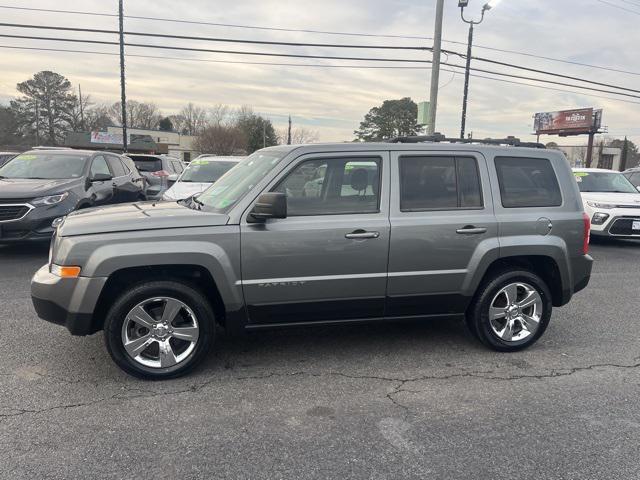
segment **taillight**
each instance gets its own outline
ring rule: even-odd
[[[153,177],[154,176],[161,177],[167,177],[170,175],[169,172],[168,172],[164,170],[159,170],[161,171],[152,172]]]
[[[590,233],[590,219],[587,213],[583,212],[584,237],[583,238],[583,253],[584,255],[588,254],[589,249]]]

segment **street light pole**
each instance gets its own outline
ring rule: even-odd
[[[468,43],[467,47],[466,62],[463,99],[460,138],[464,139],[465,135],[468,97],[470,73],[474,28],[475,25],[479,25],[484,19],[485,13],[496,5],[500,0],[491,0],[483,6],[480,20],[477,21],[465,19],[464,13],[464,9],[468,4],[468,0],[461,0],[459,4],[461,11],[461,17],[463,21],[469,25]]]

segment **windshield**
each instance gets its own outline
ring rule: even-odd
[[[237,164],[234,168],[229,171],[197,198],[201,203],[217,212],[224,213],[229,210],[261,180],[268,172],[272,170],[281,159],[286,152],[278,151],[259,152],[253,154]]]
[[[235,166],[237,162],[225,161],[195,160],[188,165],[188,166],[179,180],[181,182],[214,183],[228,171]]]
[[[49,152],[44,153],[29,153],[19,155],[11,160],[0,169],[0,177],[20,179],[60,179],[77,178],[82,176],[87,161],[88,155],[69,154],[68,152],[53,153]]]
[[[574,174],[581,192],[598,192],[621,193],[638,193],[638,191],[629,181],[625,176],[620,173],[614,172],[594,172],[576,171]]]

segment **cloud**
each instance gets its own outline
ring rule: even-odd
[[[318,130],[323,141],[350,140],[365,112],[387,99],[409,96],[418,101],[429,98],[429,69],[351,69],[215,63],[211,60],[311,64],[352,64],[356,61],[319,60],[198,53],[129,47],[128,54],[152,55],[160,58],[127,57],[128,98],[155,103],[168,115],[190,101],[207,107],[220,103],[238,106],[247,104],[282,126],[290,113],[297,123]],[[639,77],[483,49],[489,46],[640,72],[640,58],[631,47],[640,43],[636,17],[596,2],[584,2],[578,9],[574,3],[549,0],[504,0],[475,30],[475,55],[634,88]],[[377,34],[432,36],[435,1],[329,0],[194,1],[142,0],[126,3],[127,15],[285,28],[358,32]],[[588,106],[604,108],[604,119],[614,135],[626,135],[640,142],[640,105],[472,77],[467,128],[478,136],[516,135],[524,139],[531,138],[533,112]],[[119,98],[118,56],[0,49],[4,67],[0,87],[0,102],[16,96],[15,85],[37,71],[49,68],[66,76],[97,102],[112,103]],[[431,45],[429,40],[418,40],[325,35],[126,19],[126,30],[185,35],[292,41],[410,45]],[[409,52],[346,50],[230,44],[130,37],[130,42],[272,52],[414,58],[430,59],[430,54]],[[117,29],[117,18],[2,10],[4,22]],[[458,134],[462,96],[462,76],[442,71],[437,130],[452,136]],[[467,27],[461,20],[455,1],[446,1],[444,39],[466,43]],[[0,45],[77,49],[117,53],[117,47],[6,39]],[[117,1],[85,0],[81,10],[116,14]],[[48,36],[115,40],[114,36],[48,32]],[[21,7],[56,8],[50,1],[12,2]],[[483,1],[471,0],[468,14],[478,14]],[[474,60],[475,67],[507,71],[503,68]],[[444,48],[463,52],[465,45],[445,43]],[[23,34],[30,32],[2,27],[3,32]],[[462,59],[450,54],[448,62],[462,64]]]

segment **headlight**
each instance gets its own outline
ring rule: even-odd
[[[65,200],[69,196],[69,192],[64,192],[59,194],[49,196],[41,197],[35,199],[30,203],[34,206],[48,206],[57,204]]]
[[[587,200],[587,204],[593,208],[610,209],[616,208],[616,205],[612,204],[601,203],[588,201]]]
[[[597,225],[603,225],[607,220],[609,218],[609,214],[604,213],[600,212],[596,212],[593,216],[591,222],[592,224]]]

